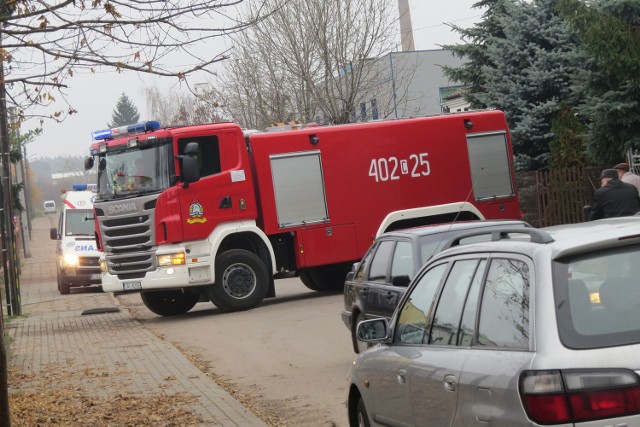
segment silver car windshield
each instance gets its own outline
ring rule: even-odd
[[[171,144],[148,147],[142,149],[136,146],[125,150],[113,151],[108,151],[100,157],[98,169],[98,199],[108,199],[128,196],[133,194],[150,193],[162,191],[170,186],[170,170],[172,166]]]

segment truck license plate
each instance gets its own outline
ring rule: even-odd
[[[90,280],[97,280],[101,279],[101,274],[91,274],[90,276]]]
[[[126,281],[128,282],[123,282],[123,290],[127,291],[128,290],[140,290],[142,289],[142,285],[140,281]]]

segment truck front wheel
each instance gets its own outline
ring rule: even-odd
[[[198,295],[188,291],[174,290],[169,290],[165,291],[147,291],[141,293],[141,297],[144,304],[149,310],[156,314],[163,316],[169,316],[183,314],[187,312],[195,306],[199,299]]]
[[[65,295],[71,294],[70,293],[70,282],[64,280],[64,279],[59,272],[57,275],[57,283],[60,294]]]
[[[247,310],[256,306],[266,297],[269,283],[269,277],[267,269],[263,262],[257,255],[245,250],[233,249],[224,252],[217,257],[216,262],[215,283],[207,288],[208,295],[213,304],[222,310],[227,312]]]

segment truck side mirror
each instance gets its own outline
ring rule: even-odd
[[[198,181],[200,177],[200,175],[197,157],[189,156],[185,156],[182,160],[182,173],[183,185]]]
[[[89,170],[93,168],[94,163],[94,159],[93,157],[89,157],[84,160],[84,166],[85,170]]]
[[[58,233],[56,228],[50,228],[50,239],[55,240],[59,240],[60,237]]]
[[[184,150],[182,155],[177,156],[181,161],[182,179],[184,188],[188,187],[189,183],[195,182],[199,180],[200,176],[197,153],[198,153],[198,142],[190,142],[185,145]]]

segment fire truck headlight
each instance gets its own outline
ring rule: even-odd
[[[106,273],[107,271],[107,264],[105,259],[101,258],[99,261],[100,269],[102,273]]]
[[[77,267],[78,265],[78,256],[74,254],[66,254],[64,257],[64,265],[67,267]]]
[[[160,255],[157,258],[157,266],[161,266],[184,265],[186,257],[184,251],[175,253]]]

